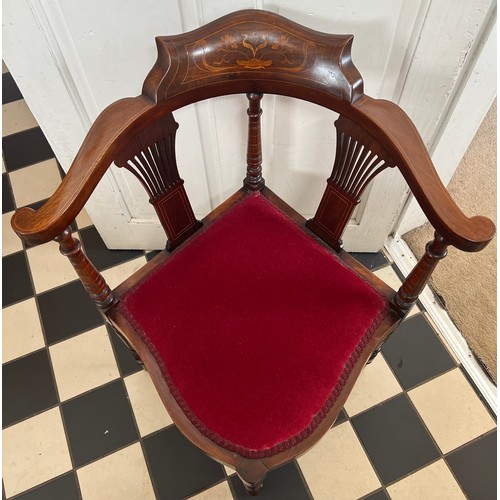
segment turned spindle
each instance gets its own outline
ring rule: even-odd
[[[247,175],[244,181],[244,185],[251,190],[256,191],[261,189],[265,183],[262,174],[262,155],[261,132],[261,119],[262,111],[260,104],[262,98],[262,94],[254,93],[248,93],[247,97],[249,101],[249,106],[247,113],[249,117],[248,132],[247,155]]]
[[[80,241],[72,237],[72,229],[69,227],[54,239],[59,243],[61,253],[69,259],[80,279],[85,289],[99,308],[106,309],[114,303],[114,297],[109,287],[102,276],[88,259],[82,250]]]
[[[414,305],[423,289],[427,283],[438,262],[447,255],[447,244],[442,236],[435,232],[433,240],[427,243],[425,253],[403,283],[394,298],[394,304],[401,312],[406,313]]]

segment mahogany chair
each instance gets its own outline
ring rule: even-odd
[[[69,171],[54,195],[37,211],[24,207],[14,214],[11,226],[26,243],[39,244],[55,239],[76,270],[84,286],[105,317],[145,365],[171,417],[183,434],[212,458],[235,469],[250,494],[257,494],[268,471],[307,451],[326,433],[337,417],[362,370],[414,304],[439,260],[446,256],[448,244],[468,252],[480,251],[492,238],[496,229],[490,220],[481,216],[467,218],[453,202],[440,180],[416,128],[404,112],[392,102],[372,99],[363,93],[363,81],[350,56],[353,36],[319,33],[274,14],[259,10],[238,11],[189,33],[157,38],[158,60],[144,82],[142,95],[117,101],[102,112],[90,130]],[[264,92],[308,100],[338,113],[336,157],[315,217],[307,221],[265,186],[261,173],[260,102]],[[136,175],[147,191],[168,237],[167,248],[113,291],[85,255],[69,227],[112,162]],[[242,188],[200,222],[195,217],[176,165],[175,146],[176,123],[172,113],[183,106],[211,97],[246,92],[249,101],[247,170]],[[424,255],[398,291],[394,291],[343,250],[341,236],[368,183],[383,169],[398,167],[436,231]]]

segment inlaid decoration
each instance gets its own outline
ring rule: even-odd
[[[200,72],[209,75],[245,70],[257,71],[269,69],[282,71],[288,73],[298,73],[314,64],[316,57],[317,45],[313,42],[283,30],[270,30],[266,32],[261,29],[255,31],[251,25],[245,28],[241,26],[239,31],[234,30],[216,33],[186,46],[185,49],[190,56],[190,66],[185,77],[184,82],[200,78]]]

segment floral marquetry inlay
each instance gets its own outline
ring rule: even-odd
[[[287,72],[297,73],[314,64],[316,56],[316,44],[287,32],[262,33],[261,31],[243,30],[239,33],[218,33],[186,46],[187,52],[191,55],[194,66],[189,68],[184,81],[195,79],[200,77],[199,71],[210,74],[217,73],[226,73],[238,70],[263,70],[270,68]]]

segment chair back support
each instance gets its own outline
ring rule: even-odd
[[[144,82],[143,93],[157,103],[172,101],[177,108],[189,103],[215,96],[248,92],[281,94],[306,99],[321,105],[332,99],[350,103],[363,96],[363,80],[351,60],[352,35],[332,35],[318,32],[302,26],[270,12],[250,10],[243,10],[223,17],[211,23],[187,33],[165,37],[157,37],[158,60]]]
[[[348,109],[351,103],[363,95],[363,80],[349,57],[353,36],[323,34],[298,25],[272,13],[253,11],[248,21],[248,11],[241,11],[185,34],[168,37],[157,37],[158,60],[144,83],[143,92],[160,106],[165,104],[170,109],[222,94],[246,91],[249,101],[249,121],[246,187],[255,190],[263,188],[260,106],[263,91],[304,99],[324,106],[327,95],[330,109]],[[116,158],[115,163],[130,170],[144,186],[168,236],[168,248],[173,249],[202,225],[195,217],[177,170],[175,155],[175,132],[178,126],[170,112],[134,136]],[[337,151],[332,173],[315,217],[307,223],[309,228],[337,249],[341,244],[340,238],[361,195],[370,181],[387,166],[393,167],[395,163],[372,135],[349,119],[342,116],[335,124],[337,131]]]
[[[207,98],[245,92],[253,101],[250,106],[246,188],[262,190],[260,132],[260,94],[269,93],[304,99],[337,112],[343,117],[337,124],[340,151],[319,211],[307,226],[336,249],[340,246],[340,235],[367,183],[385,166],[397,166],[429,220],[444,241],[466,251],[478,251],[485,247],[495,234],[495,227],[489,219],[479,216],[469,218],[460,211],[441,182],[419,133],[403,110],[389,101],[373,99],[363,93],[363,80],[351,60],[350,51],[353,37],[349,35],[330,35],[306,28],[273,13],[257,10],[246,10],[233,13],[188,33],[157,38],[158,59],[146,79],[140,96],[118,100],[103,111],[90,130],[62,184],[44,206],[35,212],[27,206],[17,211],[12,220],[13,229],[29,244],[39,244],[55,238],[65,230],[80,211],[111,163],[116,160],[122,165],[129,165],[153,194],[152,200],[169,237],[169,247],[173,248],[199,227],[183,189],[174,185],[154,184],[170,173],[176,177],[173,119],[166,116],[182,107]],[[154,123],[163,118],[165,144],[170,144],[164,158],[156,162],[154,152],[160,155],[161,150],[156,148],[158,128]],[[144,153],[125,158],[131,141]],[[364,156],[369,151],[378,156],[374,163]],[[141,157],[141,168],[130,159]],[[151,153],[153,165],[147,162]]]
[[[388,167],[394,167],[395,163],[381,145],[368,132],[345,117],[341,116],[335,123],[337,130],[337,145],[334,165],[331,176],[327,179],[327,186],[317,211],[313,219],[309,220],[306,225],[310,229],[336,249],[342,247],[341,236],[349,220],[356,205],[360,202],[362,194],[371,180],[379,173]]]
[[[115,160],[115,164],[119,167],[125,168],[137,177],[146,190],[168,237],[168,248],[172,249],[192,234],[201,224],[195,217],[183,185],[184,181],[180,178],[177,166],[175,152],[175,134],[178,127],[171,112],[131,138],[129,143],[118,155]]]

